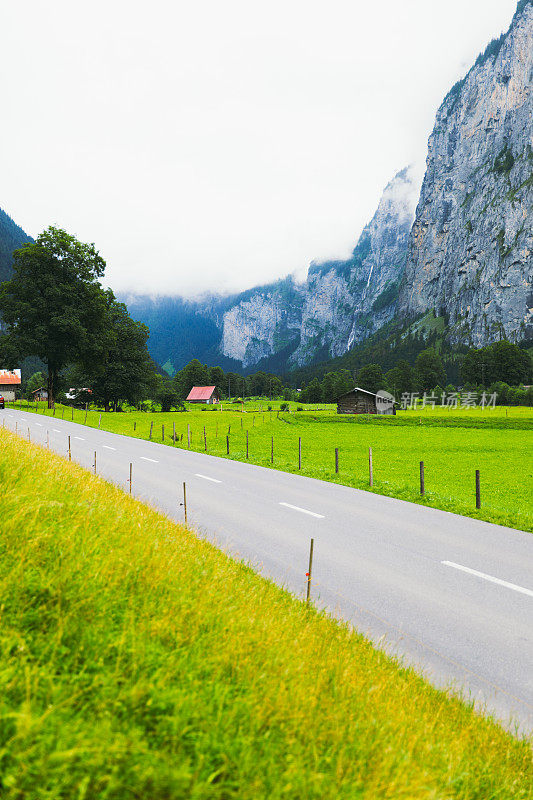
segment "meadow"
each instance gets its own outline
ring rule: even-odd
[[[218,407],[189,406],[187,412],[153,413],[104,413],[56,406],[56,415],[102,429],[145,439],[162,442],[175,447],[188,448],[188,430],[191,449],[223,457],[231,458],[342,484],[533,532],[533,460],[531,456],[533,440],[533,409],[522,407],[448,409],[440,407],[401,411],[395,416],[337,416],[334,406],[299,406],[291,402],[289,411],[279,411],[280,403],[256,400],[242,404],[222,404],[222,411]],[[475,470],[480,470],[481,508],[476,510]],[[420,461],[424,461],[425,495],[420,494]],[[372,448],[373,486],[369,487],[369,448]],[[50,411],[40,404],[37,413],[50,415]],[[299,439],[302,449],[301,470],[299,466]],[[338,473],[336,469],[335,449],[338,453]],[[27,408],[23,400],[17,407]]]
[[[77,466],[0,428],[0,611],[0,794],[3,800],[76,798],[105,800],[190,798],[204,800],[305,798],[309,800],[453,800],[530,800],[533,795],[531,742],[515,738],[465,704],[431,687],[419,675],[376,650],[355,631],[300,601],[178,525]]]

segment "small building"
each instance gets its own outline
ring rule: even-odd
[[[215,404],[221,402],[215,386],[194,386],[189,393],[185,401],[192,403]]]
[[[12,371],[4,370],[0,369],[0,395],[3,396],[6,402],[13,402],[16,398],[16,392],[17,388],[20,388],[21,382],[21,369],[16,369]]]
[[[34,402],[48,401],[48,390],[44,387],[39,387],[39,388],[31,392]]]
[[[337,398],[337,414],[387,414],[392,415],[396,413],[395,406],[396,402],[390,394],[384,391],[373,393],[355,386],[355,388]]]

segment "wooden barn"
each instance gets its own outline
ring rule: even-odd
[[[391,396],[387,396],[387,393],[376,394],[357,387],[340,396],[337,400],[337,414],[396,414],[395,403]]]
[[[48,401],[48,390],[44,387],[40,387],[32,392],[33,401],[37,402]]]
[[[16,392],[21,386],[21,369],[16,369],[12,371],[0,369],[0,393],[6,402],[13,402],[16,398]]]
[[[194,386],[189,393],[185,401],[192,403],[213,404],[219,403],[220,399],[215,386]]]

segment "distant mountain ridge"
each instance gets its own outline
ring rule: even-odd
[[[212,296],[196,301],[174,298],[123,297],[131,313],[146,323],[151,329],[150,345],[153,357],[173,372],[195,356],[206,363],[247,370],[267,362],[279,371],[343,354],[352,344],[365,338],[391,319],[395,312],[400,282],[406,262],[408,236],[414,216],[418,187],[413,168],[405,168],[398,173],[386,187],[372,220],[364,229],[349,260],[311,263],[306,281],[298,283],[291,275],[270,284],[227,297]]]
[[[33,241],[32,237],[28,236],[12,219],[6,212],[0,209],[0,282],[7,280],[12,276],[12,252],[22,246],[24,243]]]

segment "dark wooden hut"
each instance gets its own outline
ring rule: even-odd
[[[340,396],[337,400],[337,414],[395,414],[395,401],[392,399],[388,400],[386,396],[376,394],[357,387]]]

